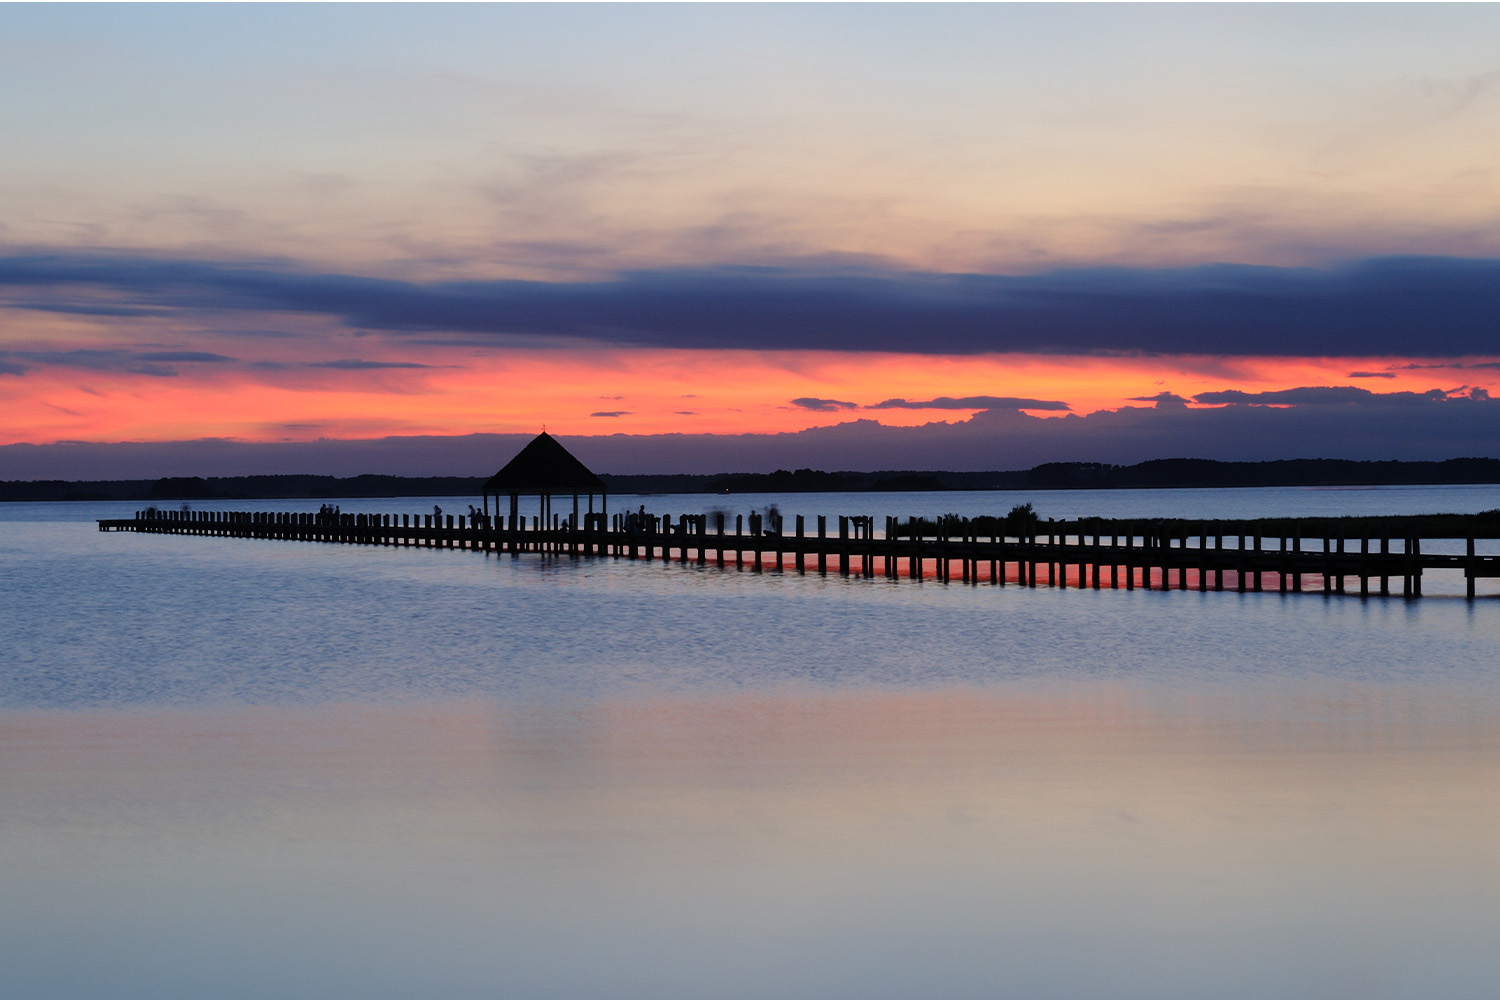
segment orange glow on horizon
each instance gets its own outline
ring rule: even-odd
[[[1500,394],[1500,375],[1471,369],[1411,368],[1402,360],[1225,358],[1221,357],[1064,357],[1041,355],[938,356],[871,353],[649,350],[513,351],[422,346],[423,367],[343,368],[175,363],[176,377],[41,365],[19,377],[0,377],[0,403],[6,414],[0,444],[62,441],[161,441],[221,437],[249,441],[535,432],[543,425],[560,435],[789,433],[863,418],[896,427],[968,420],[979,408],[875,408],[882,401],[991,396],[1067,403],[1069,410],[1027,409],[1032,416],[1051,417],[1155,404],[1145,400],[1164,392],[1183,397],[1230,388],[1250,393],[1307,386],[1358,385],[1376,392],[1450,390],[1469,384]],[[384,351],[402,359],[417,353],[404,344]],[[828,401],[824,410],[794,403],[797,399]],[[367,357],[383,345],[361,344]],[[1351,378],[1362,371],[1383,377]]]

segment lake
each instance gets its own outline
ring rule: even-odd
[[[1141,997],[1493,997],[1500,957],[1500,597],[1492,586],[1472,603],[1438,580],[1423,599],[968,586],[646,563],[97,532],[93,522],[141,504],[0,504],[0,995],[23,997]],[[611,498],[611,510],[805,514],[990,515],[1028,501],[1044,516],[1232,517],[1457,512],[1500,508],[1500,486],[1336,489],[1186,490]],[[473,498],[338,500],[344,511],[464,513]],[[315,510],[321,501],[194,503],[200,509]]]

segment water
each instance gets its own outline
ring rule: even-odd
[[[1500,969],[1493,942],[1500,920],[1500,599],[1365,600],[1304,595],[1003,589],[618,562],[516,559],[465,552],[98,533],[91,521],[137,504],[0,505],[0,995],[32,997],[474,997],[1203,997],[1491,997]],[[1386,489],[613,498],[658,512],[745,511],[777,501],[786,515],[994,513],[1031,501],[1045,517],[1460,512],[1500,507],[1500,487]],[[345,511],[423,512],[430,500],[340,501]],[[235,509],[309,509],[286,500]]]

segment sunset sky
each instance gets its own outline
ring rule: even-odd
[[[767,471],[776,467],[1014,469],[1052,460],[1131,462],[1160,457],[1426,459],[1500,454],[1500,7],[1489,5],[474,5],[2,6],[0,18],[0,480],[284,472],[488,475],[543,425],[600,472]]]

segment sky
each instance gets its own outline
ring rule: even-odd
[[[600,473],[1025,468],[1047,461],[1133,462],[1166,457],[1426,459],[1500,455],[1500,56],[1500,9],[1492,5],[42,5],[0,5],[0,481],[278,473],[489,475],[544,427]]]

